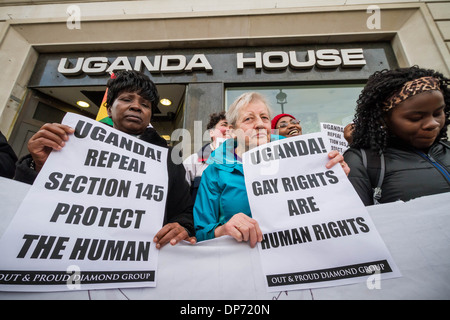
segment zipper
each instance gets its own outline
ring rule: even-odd
[[[450,184],[450,174],[444,166],[443,166],[433,158],[430,154],[426,154],[420,151],[418,151],[416,150],[417,153],[425,159],[429,161],[432,165],[440,171],[442,175],[446,178],[447,182],[449,182]]]

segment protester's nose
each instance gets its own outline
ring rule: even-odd
[[[423,126],[423,129],[426,130],[433,130],[439,127],[440,127],[441,123],[433,116],[431,116],[427,118]]]
[[[262,118],[258,117],[255,122],[255,127],[256,129],[260,129],[264,128],[264,123]]]
[[[141,107],[140,103],[136,100],[132,100],[130,103],[130,106],[129,107],[134,110],[137,111],[141,111]]]

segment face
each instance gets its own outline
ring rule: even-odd
[[[229,127],[230,127],[226,119],[222,120],[220,120],[215,126],[214,128],[210,130],[210,137],[214,140],[217,138],[229,138]]]
[[[409,98],[392,109],[388,114],[386,121],[389,131],[395,136],[412,147],[426,152],[436,139],[445,123],[445,111],[444,113],[445,104],[443,94],[437,90],[426,91]]]
[[[279,135],[281,135],[287,137],[297,136],[302,134],[302,128],[299,121],[288,116],[284,116],[279,119],[275,128],[279,130]]]
[[[246,150],[248,150],[252,148],[266,143],[270,141],[271,123],[269,112],[267,106],[262,101],[254,100],[240,110],[236,126],[233,130],[233,132],[237,137],[239,145],[245,144]]]
[[[152,113],[151,108],[151,103],[147,100],[143,98],[135,92],[122,92],[117,97],[112,106],[107,108],[108,114],[112,119],[115,128],[126,133],[133,134],[140,134],[145,131],[150,122]]]

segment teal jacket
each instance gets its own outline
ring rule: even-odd
[[[247,195],[242,162],[235,157],[234,150],[236,146],[236,141],[232,139],[228,139],[217,149],[211,154],[207,161],[208,166],[203,173],[197,195],[194,207],[194,224],[196,231],[197,241],[200,241],[214,238],[214,231],[216,227],[225,224],[234,215],[241,212],[251,217],[250,207]],[[282,136],[272,135],[271,141],[282,139]]]

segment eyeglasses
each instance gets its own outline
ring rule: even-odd
[[[284,121],[279,124],[278,127],[279,128],[285,128],[289,126],[289,124],[296,125],[300,124],[300,121],[299,120],[292,119],[289,123]]]

